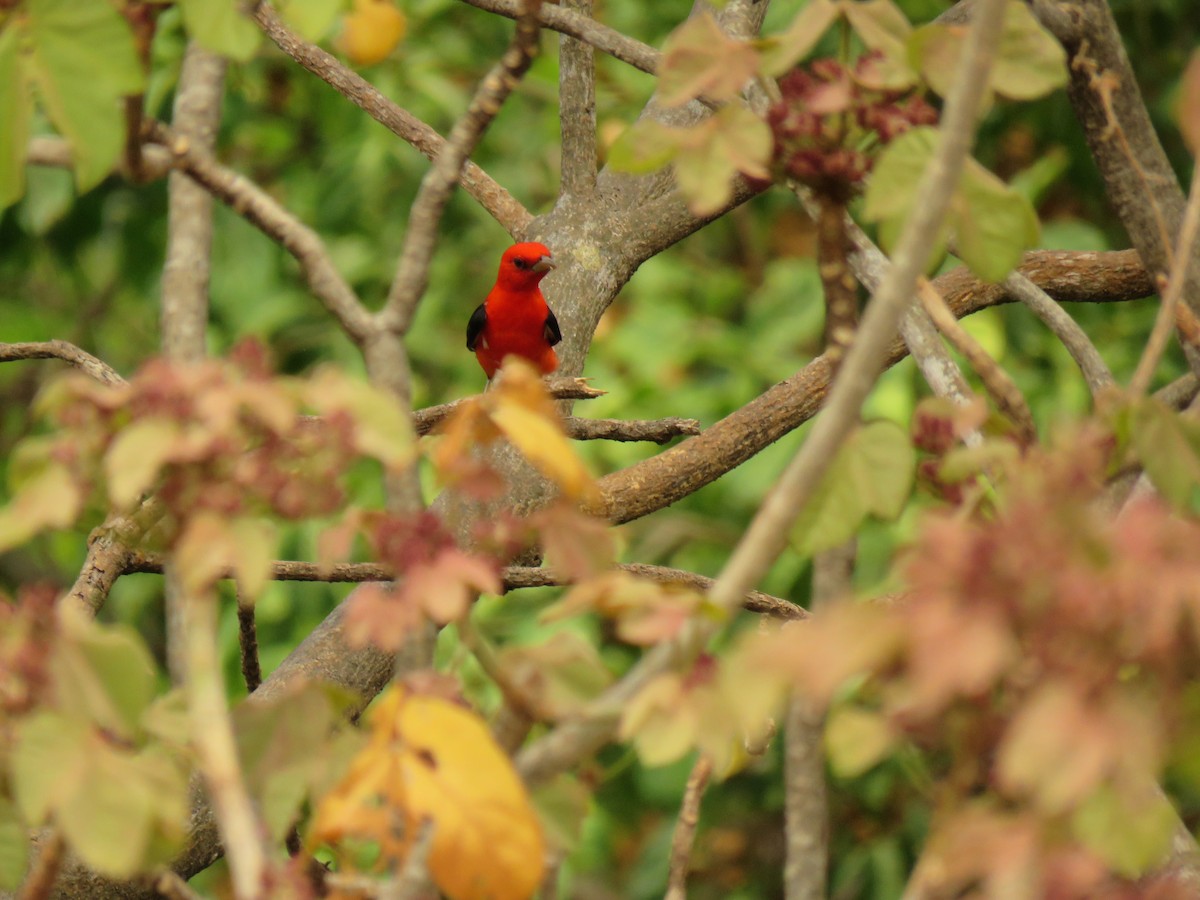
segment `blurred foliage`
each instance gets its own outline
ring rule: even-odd
[[[790,196],[778,191],[759,197],[641,267],[600,323],[585,373],[609,393],[576,409],[581,415],[647,418],[684,414],[710,424],[801,367],[820,350],[822,314],[811,227]],[[385,295],[405,230],[405,214],[427,165],[419,154],[271,47],[228,72],[219,145],[221,160],[261,184],[325,239],[340,270],[372,305]],[[166,230],[166,182],[135,186],[114,177],[78,198],[67,172],[30,168],[26,197],[0,215],[0,341],[68,339],[129,375],[157,348],[157,298]],[[231,211],[217,207],[209,348],[220,355],[245,335],[261,338],[273,349],[280,372],[300,372],[326,361],[361,372],[358,353],[305,290],[291,258]],[[1101,250],[1127,246],[1062,92],[1032,104],[997,104],[983,125],[976,154],[1004,179],[1025,178],[1042,220],[1042,247]],[[670,832],[691,760],[647,771],[625,750],[609,749],[583,778],[600,786],[574,854],[561,873],[562,887],[573,895],[661,897]],[[491,282],[495,261],[510,239],[460,191],[450,203],[410,346],[420,406],[460,397],[482,387],[476,362],[461,344],[465,320]],[[409,0],[407,38],[392,59],[363,72],[378,88],[444,134],[462,109],[474,84],[504,47],[512,24],[450,0]],[[833,897],[898,897],[926,822],[921,766],[894,761],[832,786]],[[706,796],[696,854],[695,897],[773,897],[782,856],[779,746]],[[709,487],[664,511],[621,528],[626,559],[715,574],[805,429],[800,429]],[[541,57],[487,135],[474,159],[535,213],[548,209],[558,188],[557,35],[546,34]],[[1067,353],[1027,310],[1012,305],[973,316],[967,326],[1017,379],[1042,430],[1089,408],[1089,396]],[[1113,0],[1112,4],[1163,144],[1185,178],[1187,158],[1170,113],[1179,72],[1200,31],[1192,0]],[[348,586],[275,583],[256,606],[264,669],[270,671],[348,591]],[[1070,307],[1121,380],[1128,380],[1155,312],[1154,302]],[[82,561],[87,535],[57,535],[0,558],[0,588],[36,581],[70,584]],[[597,112],[602,144],[609,144],[636,115],[653,87],[653,78],[598,54]],[[30,431],[29,403],[60,363],[0,365],[0,460]],[[596,17],[655,46],[688,13],[689,1],[597,0]],[[478,626],[501,644],[546,633],[532,621],[557,592],[538,589],[480,603]],[[121,578],[103,615],[137,624],[161,656],[161,580],[150,575]],[[168,119],[183,43],[176,9],[160,16],[147,113]],[[886,374],[868,404],[868,415],[904,422],[926,389],[907,361]],[[869,524],[860,540],[860,586],[880,581],[895,548],[913,532],[912,514],[892,525]],[[808,598],[809,563],[787,554],[772,570],[762,589],[804,603]],[[597,473],[610,472],[658,451],[649,446],[595,443],[582,448]],[[298,527],[283,538],[286,557],[314,559],[314,532]],[[228,680],[237,685],[236,624],[229,604],[222,625]],[[439,657],[479,688],[453,633],[445,633]],[[901,0],[913,22],[926,22],[950,4],[937,0]],[[794,12],[792,3],[773,6],[765,31],[780,30]],[[377,484],[364,477],[356,499],[377,506]],[[1159,373],[1163,382],[1183,370],[1182,359],[1172,354]],[[629,650],[608,648],[605,660],[618,667],[631,661]]]

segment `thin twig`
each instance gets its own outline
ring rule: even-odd
[[[68,169],[75,167],[70,144],[63,138],[48,136],[37,136],[30,139],[26,153],[26,162],[30,165]],[[141,169],[139,173],[135,173],[128,169],[128,162],[123,162],[122,174],[131,179],[143,183],[165,177],[172,169],[170,156],[163,148],[152,146],[142,146],[140,156]]]
[[[926,250],[942,220],[973,138],[978,107],[986,85],[1003,17],[1004,0],[985,0],[970,30],[954,87],[945,107],[941,140],[917,187],[922,200],[906,225],[893,258],[893,266],[874,295],[825,408],[807,440],[759,510],[707,597],[717,609],[733,610],[786,545],[788,527],[809,498],[859,414],[861,404],[885,364],[885,352],[926,259]],[[714,629],[712,623],[689,622],[678,639],[653,649],[594,704],[595,717],[563,724],[524,749],[518,757],[518,769],[529,783],[549,777],[602,746],[613,734],[622,706],[658,673],[690,657]]]
[[[167,148],[172,154],[175,166],[181,169],[215,196],[278,243],[296,259],[311,291],[338,321],[350,337],[360,344],[370,336],[374,329],[371,315],[361,303],[353,290],[336,269],[320,237],[256,184],[223,166],[210,156],[201,152],[162,123],[147,122],[148,139]]]
[[[303,561],[280,560],[272,563],[270,577],[274,580],[331,583],[354,583],[395,580],[396,573],[390,566],[374,563],[342,563],[327,565]],[[703,592],[712,587],[713,579],[695,573],[658,565],[632,563],[615,566],[638,577],[663,583],[681,584]],[[505,591],[536,587],[568,585],[573,582],[552,570],[534,566],[510,566],[501,570],[501,580]],[[757,591],[748,591],[743,600],[743,608],[749,611],[787,620],[801,619],[808,615],[804,609],[784,599]],[[164,567],[163,557],[158,554],[130,550],[127,560],[117,574],[151,573],[162,574]],[[221,578],[234,578],[234,572],[223,572]]]
[[[668,886],[663,900],[686,900],[686,886],[691,854],[698,826],[701,801],[713,770],[712,758],[702,752],[698,757],[687,780],[676,825],[672,837],[669,860]]]
[[[661,53],[653,47],[629,37],[574,10],[563,6],[548,3],[543,5],[539,13],[540,22],[545,27],[580,40],[613,57],[649,74],[655,74],[661,58]],[[518,11],[517,0],[464,0],[468,5],[510,18],[516,18]]]
[[[1093,396],[1104,388],[1114,383],[1114,379],[1098,350],[1084,331],[1066,311],[1045,292],[1020,272],[1012,272],[1005,280],[1004,284],[1009,293],[1022,301],[1050,330],[1066,348],[1079,368]]]
[[[66,846],[60,827],[52,824],[41,836],[39,852],[30,871],[16,894],[16,900],[47,900],[51,895],[61,867]]]
[[[168,212],[166,257],[163,269],[161,304],[161,345],[165,358],[177,361],[195,361],[205,357],[213,233],[212,196],[206,189],[180,171],[173,171],[168,178]],[[186,51],[175,96],[172,129],[197,152],[212,155],[219,123],[226,59],[192,40]]]
[[[1177,312],[1190,271],[1195,263],[1193,256],[1197,235],[1200,230],[1200,176],[1194,173],[1184,214],[1182,227],[1175,246],[1165,292],[1151,333],[1130,383],[1130,391],[1137,396],[1146,392],[1176,322]]]
[[[111,385],[126,384],[125,379],[110,366],[101,360],[71,343],[61,340],[40,342],[0,343],[0,362],[54,358],[64,361],[104,384]]]
[[[922,306],[944,337],[967,359],[1000,410],[1006,414],[1017,427],[1018,433],[1025,443],[1030,444],[1036,440],[1036,427],[1027,402],[1012,377],[992,358],[978,341],[961,325],[940,294],[928,279],[922,276],[917,279],[916,292]]]
[[[254,603],[244,603],[240,587],[237,591],[237,615],[239,626],[239,644],[241,669],[248,693],[255,691],[262,684],[262,672],[259,656]]]
[[[363,78],[325,51],[303,40],[286,26],[269,4],[260,1],[253,11],[253,17],[269,38],[286,54],[301,66],[320,78],[430,160],[437,159],[445,145],[445,140],[435,130],[389,99]],[[505,189],[475,164],[468,162],[463,169],[461,177],[463,188],[514,237],[524,233],[532,219],[531,213]]]
[[[591,44],[562,34],[559,43],[559,112],[561,136],[561,194],[582,198],[590,197],[595,191],[597,170],[595,72],[594,49]],[[557,8],[573,12],[591,18],[593,0],[564,0]]]
[[[423,179],[411,209],[404,244],[387,302],[377,319],[384,329],[403,335],[407,332],[419,301],[427,287],[429,268],[436,244],[438,228],[447,202],[459,180],[463,166],[503,104],[528,70],[537,51],[539,32],[537,16],[542,0],[521,0],[514,36],[502,57],[482,79],[466,111],[455,124],[444,146]]]

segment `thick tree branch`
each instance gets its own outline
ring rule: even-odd
[[[561,194],[582,198],[590,197],[595,191],[597,167],[594,49],[589,43],[564,35],[560,37],[559,62],[559,84],[561,136]],[[568,10],[590,18],[593,5],[592,0],[565,0],[557,9]]]
[[[374,328],[371,316],[352,289],[337,271],[320,237],[253,182],[226,168],[160,123],[150,121],[147,125],[149,139],[165,147],[172,153],[174,165],[286,249],[297,261],[311,291],[339,322],[351,338],[361,345],[370,335]]]
[[[205,357],[213,228],[211,194],[179,170],[171,172],[168,181],[168,225],[166,258],[163,271],[161,306],[161,347],[166,358],[177,361],[195,361]],[[203,48],[193,40],[186,51],[175,99],[172,126],[179,139],[187,142],[196,152],[212,155],[219,121],[226,58]]]
[[[455,124],[446,142],[423,179],[411,211],[403,248],[385,308],[379,313],[378,322],[384,328],[402,335],[407,333],[418,303],[428,285],[428,273],[444,208],[459,180],[463,166],[502,106],[528,70],[537,51],[540,32],[537,17],[542,0],[520,0],[514,37],[502,57],[482,79],[466,111]]]
[[[288,29],[271,6],[261,1],[254,9],[253,16],[266,35],[287,55],[304,68],[323,80],[381,124],[431,160],[437,159],[446,141],[432,128],[386,97],[367,81],[323,50],[304,41]],[[510,235],[517,237],[524,234],[533,217],[513,196],[475,164],[468,161],[460,174],[463,187]]]

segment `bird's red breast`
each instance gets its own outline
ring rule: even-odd
[[[490,380],[508,355],[516,355],[529,360],[546,375],[558,368],[558,358],[553,348],[562,338],[557,320],[544,299],[538,284],[555,265],[550,251],[544,244],[527,242],[514,245],[503,254],[495,284],[484,301],[473,313],[467,329],[467,347],[475,352],[478,361]]]

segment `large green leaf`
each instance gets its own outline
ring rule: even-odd
[[[992,283],[1000,282],[1017,266],[1026,250],[1036,245],[1039,235],[1039,226],[1037,214],[1027,199],[973,159],[968,159],[961,176],[953,216],[957,254],[980,279]]]
[[[24,30],[13,23],[0,31],[0,211],[20,197],[24,189],[24,163],[29,134],[32,105],[30,89],[20,64],[20,41]]]
[[[1026,4],[1017,0],[1010,0],[1006,8],[1003,31],[990,81],[992,88],[1000,95],[1016,100],[1029,100],[1038,98],[1066,85],[1068,78],[1066,52],[1060,44],[1039,22]]]
[[[848,438],[808,503],[801,512],[792,529],[792,543],[799,554],[809,555],[840,545],[856,534],[868,515],[890,520],[899,514],[911,492],[915,470],[915,452],[904,430],[890,421],[876,421],[860,427]]]
[[[252,58],[259,45],[260,33],[258,27],[242,11],[239,0],[179,0],[187,32],[205,48],[235,60],[244,62]]]
[[[322,38],[329,30],[338,14],[345,5],[343,0],[281,0],[277,4],[281,17],[305,40],[315,42]]]
[[[105,0],[29,0],[27,7],[28,34],[32,52],[30,74],[52,123],[71,143],[77,185],[84,191],[95,185],[110,172],[123,146],[125,128],[120,103],[121,97],[142,91],[144,76],[130,28],[115,6]]]
[[[1180,415],[1153,398],[1147,398],[1136,406],[1133,417],[1132,439],[1134,447],[1149,477],[1165,499],[1177,508],[1183,508],[1188,505],[1200,484],[1200,425]]]
[[[12,755],[11,774],[15,798],[27,823],[34,825],[43,824],[64,798],[77,789],[85,780],[89,750],[90,729],[86,722],[51,712],[39,712],[21,721],[16,728],[15,750]]]

